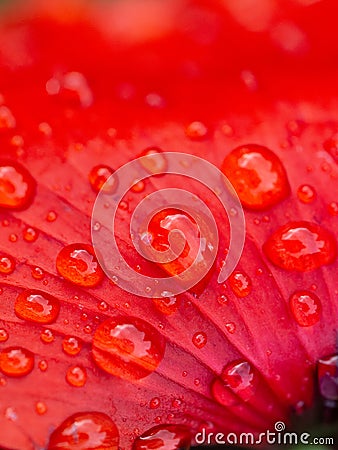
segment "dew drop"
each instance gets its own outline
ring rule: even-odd
[[[7,341],[9,337],[8,333],[5,329],[1,328],[0,331],[0,342],[5,342]]]
[[[45,372],[48,368],[48,364],[46,360],[41,360],[40,362],[39,360],[38,366],[40,370],[40,371]]]
[[[179,297],[173,296],[167,296],[169,297],[152,298],[153,302],[157,310],[166,315],[170,315],[176,312],[178,309],[180,305],[180,301]]]
[[[319,321],[321,313],[321,303],[319,298],[314,293],[307,291],[296,291],[290,298],[290,308],[294,318],[298,324],[303,327],[307,327],[311,326],[315,324]]]
[[[36,266],[34,267],[32,267],[31,272],[32,277],[37,280],[40,280],[44,278],[45,274],[45,272],[40,267]]]
[[[53,342],[55,338],[54,334],[53,334],[52,330],[48,329],[45,329],[41,332],[40,337],[41,341],[46,344],[49,344]]]
[[[134,183],[131,188],[131,191],[135,193],[140,193],[144,191],[145,189],[145,185],[144,181],[140,180]]]
[[[331,202],[328,206],[328,211],[331,216],[338,216],[338,203],[336,202]]]
[[[187,136],[188,137],[193,140],[198,140],[202,139],[206,137],[208,133],[208,130],[206,126],[202,122],[198,121],[194,121],[187,126],[185,132]]]
[[[189,430],[184,425],[168,424],[155,426],[144,433],[134,441],[132,449],[135,450],[189,450],[192,436]]]
[[[160,405],[160,399],[157,397],[155,397],[151,399],[149,403],[149,407],[152,409],[157,409]]]
[[[79,285],[83,287],[96,287],[103,279],[103,272],[97,261],[93,248],[89,245],[83,244],[70,244],[62,249],[59,253],[56,260],[56,266],[59,274],[69,281],[76,285]]]
[[[71,356],[73,356],[78,355],[82,348],[82,341],[76,337],[72,336],[66,336],[63,340],[62,344],[62,348],[65,353]]]
[[[79,72],[69,72],[57,77],[54,77],[47,81],[46,86],[46,90],[49,95],[58,97],[63,102],[71,106],[79,106],[86,108],[92,105],[93,101],[93,94],[84,75]]]
[[[60,309],[60,303],[58,299],[46,293],[36,290],[26,290],[21,292],[16,299],[14,307],[15,314],[21,319],[42,324],[48,324],[53,322],[57,319]]]
[[[102,301],[98,303],[98,308],[99,310],[104,312],[108,310],[108,304],[104,301]]]
[[[33,370],[34,366],[34,354],[28,350],[22,347],[17,346],[14,346],[3,349],[0,354],[0,369],[5,375],[13,377],[19,377],[24,376],[28,374]]]
[[[93,346],[92,351],[94,359],[97,365],[108,373],[126,379],[130,380],[143,378],[155,371],[157,367],[163,359],[165,348],[165,343],[164,339],[155,328],[146,322],[140,319],[131,317],[116,317],[104,321],[96,330],[93,340]]]
[[[279,228],[267,241],[263,246],[263,251],[267,258],[275,265],[286,270],[304,272],[316,269],[324,265],[330,264],[335,260],[337,251],[336,242],[332,234],[320,226],[314,223],[303,221],[291,222]]]
[[[117,178],[114,175],[114,170],[110,167],[106,165],[98,165],[93,167],[90,172],[88,177],[91,186],[94,192],[100,192],[102,188],[104,193],[111,194],[116,190],[118,182]]]
[[[39,232],[33,228],[31,227],[26,227],[23,232],[23,237],[26,242],[35,242],[37,239],[39,235]]]
[[[298,190],[297,191],[297,195],[299,199],[302,203],[306,203],[306,204],[310,203],[314,201],[316,197],[316,192],[314,188],[312,186],[304,184],[304,185],[299,186]]]
[[[89,325],[86,325],[83,329],[83,331],[87,334],[91,334],[93,330],[91,325],[87,324]]]
[[[0,109],[0,131],[10,130],[15,128],[16,126],[16,120],[14,116],[9,108],[1,104]]]
[[[284,200],[290,194],[290,188],[285,169],[279,158],[270,150],[264,146],[253,144],[249,144],[236,148],[226,156],[222,165],[221,170],[233,185],[243,205],[249,209],[260,210],[264,210]]]
[[[55,221],[57,218],[57,213],[54,211],[49,211],[46,216],[46,221],[51,223]]]
[[[229,322],[225,324],[225,327],[227,331],[231,334],[235,333],[236,329],[236,327],[235,323],[231,322]]]
[[[240,298],[243,298],[247,296],[251,293],[252,289],[252,282],[250,278],[246,273],[238,271],[234,271],[230,276],[228,280],[230,287],[236,296]]]
[[[109,416],[100,412],[90,411],[92,412],[81,412],[74,414],[61,423],[51,434],[47,450],[57,450],[61,448],[71,450],[82,450],[86,449],[95,450],[118,450],[119,446],[119,434],[116,426]]]
[[[338,386],[337,382],[338,376],[338,354],[334,354],[319,359],[318,364],[318,377],[319,389],[321,394],[323,398],[329,401],[334,402],[338,401]]]
[[[198,332],[197,332],[193,335],[192,340],[193,344],[199,349],[203,348],[206,345],[207,341],[207,336],[205,332],[200,331]]]
[[[8,275],[14,272],[16,265],[14,258],[11,257],[11,256],[0,253],[0,273],[6,275]]]
[[[326,140],[323,144],[324,149],[331,155],[336,162],[338,162],[338,139],[337,137],[333,137],[331,138]]]
[[[40,401],[35,404],[35,409],[38,415],[44,415],[47,411],[47,407],[45,403]]]
[[[85,384],[87,380],[87,373],[85,368],[81,366],[72,366],[68,368],[66,375],[66,380],[71,386],[78,387],[83,387]]]
[[[167,160],[163,154],[161,149],[154,147],[150,147],[145,149],[142,153],[139,154],[139,157],[143,157],[139,162],[142,167],[149,173],[153,175],[160,174],[166,172],[168,164],[167,165]]]
[[[36,182],[28,171],[19,163],[0,158],[0,207],[8,209],[20,210],[29,206],[32,202],[35,194],[36,186]]]
[[[10,237],[8,238],[10,242],[14,243],[17,242],[18,238],[18,236],[16,234],[12,233],[8,236]]]
[[[223,295],[219,295],[217,298],[218,303],[221,305],[226,305],[228,303],[228,299],[226,295],[222,294]]]

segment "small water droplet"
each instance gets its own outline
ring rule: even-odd
[[[279,158],[269,149],[260,145],[253,144],[249,144],[236,148],[226,156],[223,162],[221,170],[233,185],[243,205],[249,209],[264,210],[284,200],[290,194],[290,188],[285,169]]]
[[[93,248],[89,245],[83,244],[70,244],[62,249],[59,253],[56,260],[56,266],[59,274],[69,281],[76,285],[79,285],[85,287],[96,287],[103,279],[103,272],[97,261]]]
[[[153,372],[160,363],[164,356],[165,344],[164,339],[155,328],[146,322],[140,319],[131,317],[117,317],[106,320],[98,327],[94,335],[92,352],[96,364],[108,373],[126,379],[138,379],[143,378]]]
[[[220,294],[217,298],[217,300],[220,305],[224,305],[228,303],[228,299],[226,295],[222,294],[221,296]]]
[[[118,208],[121,209],[123,211],[128,211],[129,207],[129,203],[126,201],[123,200],[119,203]]]
[[[9,337],[8,333],[5,329],[1,328],[0,331],[0,342],[5,342],[7,341]]]
[[[304,272],[316,269],[324,265],[330,264],[335,260],[337,252],[336,243],[333,235],[318,224],[304,221],[291,222],[279,228],[267,241],[263,246],[263,252],[272,263],[281,268],[286,270]]]
[[[82,348],[82,344],[81,340],[76,337],[72,336],[66,336],[63,340],[62,345],[63,351],[67,354],[71,356],[72,356],[78,355]]]
[[[6,275],[8,275],[14,272],[16,265],[15,259],[11,257],[11,256],[0,253],[0,273]]]
[[[49,211],[46,216],[46,221],[51,223],[55,221],[57,218],[57,213],[54,211]]]
[[[299,186],[297,191],[297,195],[299,199],[302,203],[310,203],[314,201],[316,197],[316,193],[315,189],[311,186],[306,184],[302,184],[304,185]]]
[[[338,203],[336,202],[331,202],[328,206],[328,211],[331,216],[338,216]]]
[[[35,404],[35,409],[38,415],[44,415],[47,411],[47,407],[45,403],[40,401]]]
[[[21,319],[37,323],[48,324],[53,322],[57,319],[60,309],[60,303],[58,299],[44,292],[36,290],[26,290],[19,294],[16,299],[14,309],[16,315]]]
[[[29,172],[19,163],[0,158],[0,208],[19,210],[26,208],[32,203],[35,193],[36,187],[36,183]]]
[[[154,397],[154,399],[153,397],[149,403],[149,407],[152,409],[156,409],[160,406],[160,402],[161,403],[159,398],[158,397]]]
[[[149,173],[153,175],[160,174],[167,171],[167,158],[163,155],[162,150],[157,147],[150,147],[145,149],[142,153],[139,154],[139,157],[144,157],[140,161],[140,165]]]
[[[296,291],[290,298],[290,305],[291,311],[295,319],[299,325],[303,327],[307,327],[311,326],[315,324],[319,321],[321,313],[321,303],[319,298],[314,293],[307,291]]]
[[[136,193],[140,193],[144,191],[145,189],[145,182],[142,180],[138,181],[137,181],[132,185],[131,190],[132,192]]]
[[[114,170],[110,166],[104,165],[97,165],[90,170],[89,177],[89,181],[93,190],[96,192],[100,192],[102,188],[104,193],[111,194],[117,189],[118,179],[114,175]]]
[[[236,327],[235,323],[231,322],[229,322],[225,324],[225,327],[227,331],[231,334],[235,333],[236,329]]]
[[[50,125],[46,122],[41,122],[38,126],[38,128],[39,132],[46,136],[46,137],[50,137],[52,134],[52,129]]]
[[[35,242],[37,239],[39,235],[39,231],[31,227],[26,227],[23,232],[23,237],[26,242]]]
[[[91,334],[93,331],[93,329],[91,325],[90,324],[86,325],[83,329],[83,331],[87,334]]]
[[[40,267],[36,266],[34,267],[32,267],[31,272],[32,277],[37,280],[40,280],[44,278],[45,274],[45,272]]]
[[[206,125],[199,121],[194,121],[187,126],[185,132],[187,136],[188,137],[193,140],[197,140],[205,138],[208,134],[208,130],[206,126]]]
[[[15,128],[16,126],[16,120],[13,114],[9,108],[1,104],[0,109],[0,131],[10,130]]]
[[[53,342],[55,338],[54,334],[53,334],[52,330],[48,329],[45,329],[41,332],[40,337],[41,341],[46,344],[49,344]]]
[[[81,366],[72,366],[68,368],[66,375],[66,380],[71,386],[78,387],[83,387],[85,384],[87,380],[87,373],[85,368]]]
[[[199,349],[203,348],[206,345],[207,341],[207,336],[205,332],[200,331],[198,332],[197,332],[193,335],[192,340],[193,344]]]
[[[14,243],[17,242],[18,238],[18,236],[16,234],[12,233],[8,236],[10,237],[8,238],[10,242]]]
[[[230,276],[228,280],[230,287],[236,296],[240,298],[243,298],[247,296],[251,293],[252,289],[252,282],[250,278],[246,273],[238,271],[234,271]]]
[[[100,412],[90,411],[92,412],[81,412],[74,414],[61,423],[52,433],[46,450],[65,449],[79,449],[101,450],[105,449],[118,450],[119,446],[119,434],[116,426],[109,416]]]
[[[0,369],[5,375],[13,377],[19,377],[24,376],[28,374],[33,370],[34,366],[34,354],[28,350],[22,347],[17,346],[14,346],[3,349],[0,354]]]
[[[108,304],[104,301],[100,301],[102,302],[98,303],[98,309],[101,311],[107,311],[108,309]]]

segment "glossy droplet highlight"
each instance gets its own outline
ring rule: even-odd
[[[0,274],[8,275],[14,272],[16,265],[15,259],[11,257],[11,256],[0,253]]]
[[[16,126],[16,120],[13,114],[9,108],[7,106],[1,105],[0,108],[0,131],[4,131],[14,129]]]
[[[275,153],[263,146],[254,144],[249,144],[235,148],[224,160],[221,169],[235,189],[243,205],[249,209],[262,210],[269,208],[287,198],[290,192],[290,188],[286,172],[282,163]]]
[[[170,315],[176,312],[178,309],[180,305],[180,301],[179,297],[173,296],[168,296],[166,297],[153,298],[152,300],[157,310],[166,315]]]
[[[308,327],[314,325],[319,321],[321,313],[321,303],[319,298],[313,292],[305,291],[296,291],[290,298],[290,308],[294,318],[298,324],[303,327]]]
[[[318,225],[314,223],[303,221],[291,222],[279,228],[267,241],[263,246],[263,251],[267,258],[275,265],[286,270],[304,272],[316,269],[324,265],[330,264],[335,260],[337,252],[336,240],[330,232]]]
[[[31,227],[26,227],[23,232],[23,237],[26,242],[35,242],[37,239],[39,235],[39,232],[33,228]]]
[[[33,266],[31,270],[31,274],[34,279],[39,280],[43,279],[45,275],[45,272],[40,267],[36,266]]]
[[[116,189],[118,181],[114,175],[114,170],[110,167],[106,165],[97,165],[90,170],[89,177],[89,181],[93,190],[98,193],[101,189],[108,194],[113,193]]]
[[[144,157],[140,161],[141,166],[149,173],[153,175],[159,174],[165,172],[167,169],[167,161],[165,157],[160,149],[156,147],[149,147],[142,152],[138,157]]]
[[[4,342],[8,340],[9,336],[7,331],[5,329],[1,328],[0,331],[0,342]]]
[[[85,384],[87,380],[87,373],[85,368],[81,366],[73,366],[68,368],[66,375],[66,380],[71,386],[78,387],[83,387]]]
[[[208,133],[208,130],[206,126],[202,122],[198,121],[193,121],[195,122],[192,122],[187,126],[185,131],[187,136],[188,137],[193,140],[198,140],[202,139],[206,137]]]
[[[52,330],[48,329],[45,329],[41,332],[40,337],[41,341],[46,344],[48,344],[52,343],[55,339],[55,337]]]
[[[57,319],[60,309],[60,303],[58,299],[44,292],[36,290],[27,290],[20,293],[16,299],[14,307],[15,313],[19,318],[29,321],[44,324],[48,324],[53,322]]]
[[[132,449],[135,450],[189,450],[192,437],[189,429],[182,425],[168,424],[166,425],[162,425],[156,426],[143,433],[142,435],[135,440]]]
[[[334,402],[338,401],[338,354],[333,354],[319,359],[318,364],[318,379],[319,389],[321,394],[323,398],[330,402]]]
[[[63,340],[62,345],[63,351],[67,354],[71,356],[75,356],[75,355],[79,354],[82,348],[82,342],[79,338],[72,336],[66,336]]]
[[[197,332],[193,335],[192,340],[193,344],[199,349],[203,348],[206,345],[207,341],[207,334],[201,331],[199,332]]]
[[[16,162],[5,160],[0,158],[0,207],[9,209],[20,210],[28,207],[32,202],[35,194],[36,186],[36,182],[28,171],[20,164]]]
[[[234,271],[230,276],[228,280],[229,285],[232,290],[237,297],[242,298],[246,297],[247,296],[251,293],[252,289],[252,283],[251,279],[246,273],[238,271]]]
[[[49,95],[56,96],[64,103],[70,106],[76,107],[80,106],[87,109],[93,102],[93,94],[84,75],[79,72],[69,72],[60,76],[56,76],[48,80],[46,84],[46,90]]]
[[[0,370],[6,375],[12,377],[19,377],[24,376],[28,374],[33,370],[34,366],[34,354],[28,350],[22,347],[17,346],[14,346],[3,349],[0,354]]]
[[[93,249],[90,245],[82,244],[72,244],[63,248],[57,256],[56,265],[58,273],[66,279],[74,284],[86,287],[95,287],[103,280],[103,271],[99,265]]]
[[[316,197],[316,192],[314,188],[312,186],[303,184],[305,185],[300,185],[297,191],[297,195],[299,199],[302,203],[310,203],[314,201]]]
[[[165,349],[165,340],[154,327],[143,320],[131,317],[116,317],[105,321],[98,327],[94,335],[92,351],[94,359],[97,365],[107,372],[125,379],[138,379],[143,378],[155,371],[163,358]]]
[[[104,413],[94,412],[79,412],[69,417],[56,428],[51,435],[47,450],[57,450],[61,449],[68,450],[118,450],[119,440],[119,435],[118,430],[114,422]]]

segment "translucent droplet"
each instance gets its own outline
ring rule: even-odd
[[[154,397],[154,399],[153,397],[149,403],[149,407],[152,409],[157,409],[160,405],[160,399],[158,397]]]
[[[167,424],[155,426],[144,433],[133,442],[133,450],[189,450],[192,436],[189,430],[184,425]]]
[[[337,252],[336,240],[332,234],[318,224],[304,221],[291,222],[279,228],[267,241],[263,246],[263,251],[267,257],[272,263],[281,268],[286,270],[304,272],[316,269],[324,265],[330,264],[335,260]]]
[[[76,285],[79,285],[83,287],[96,287],[103,279],[103,271],[99,265],[93,249],[90,245],[82,244],[70,244],[62,249],[57,256],[56,265],[59,274],[69,281]]]
[[[226,330],[231,334],[235,333],[236,329],[236,327],[235,323],[231,322],[227,322],[225,325]]]
[[[31,227],[26,227],[23,232],[23,237],[26,242],[35,242],[37,239],[39,235],[39,231]]]
[[[316,197],[316,192],[314,188],[312,186],[304,184],[304,185],[299,186],[298,190],[297,191],[297,195],[300,201],[307,204],[308,203],[310,203],[314,201]]]
[[[47,407],[45,403],[40,401],[35,404],[35,409],[38,415],[44,415],[47,411]]]
[[[193,140],[197,140],[202,139],[206,137],[208,133],[208,130],[206,126],[202,122],[198,121],[194,121],[188,125],[185,131],[187,136],[191,139]]]
[[[98,193],[103,188],[105,193],[110,194],[116,190],[118,182],[117,177],[113,176],[114,170],[110,167],[106,165],[97,165],[90,170],[89,177],[89,181],[93,190]]]
[[[69,368],[68,369],[66,375],[66,380],[71,386],[78,387],[83,387],[85,384],[87,380],[87,373],[85,368],[81,366],[73,366]]]
[[[41,341],[46,344],[49,344],[53,342],[55,338],[54,334],[53,334],[52,330],[48,329],[45,329],[41,332],[40,337]]]
[[[300,326],[304,327],[308,327],[314,325],[319,321],[321,313],[321,303],[319,298],[313,292],[305,291],[296,291],[290,298],[290,305],[291,311],[295,319]]]
[[[29,206],[32,202],[35,194],[36,186],[36,182],[28,171],[19,163],[0,158],[0,207],[8,209],[20,210]]]
[[[139,156],[144,158],[140,160],[141,166],[149,173],[153,175],[159,174],[167,171],[167,161],[164,155],[163,156],[162,150],[156,147],[149,147],[142,152]]]
[[[165,343],[164,339],[155,328],[143,320],[131,317],[117,317],[106,320],[98,327],[93,338],[93,347],[92,351],[94,359],[97,365],[110,374],[127,379],[139,379],[144,377],[155,371],[157,367],[163,359],[165,348]]]
[[[192,340],[193,344],[199,349],[203,348],[206,345],[207,341],[207,336],[205,332],[200,331],[198,332],[197,332],[193,335]]]
[[[0,342],[5,342],[7,341],[9,337],[8,333],[5,329],[1,328],[0,331]]]
[[[49,211],[46,216],[46,218],[47,222],[51,222],[50,223],[54,222],[57,218],[57,213],[54,211]]]
[[[41,360],[40,362],[39,360],[38,366],[41,371],[44,372],[48,369],[48,364],[46,360]]]
[[[38,323],[47,324],[54,322],[57,318],[60,310],[60,303],[58,299],[44,292],[36,290],[27,290],[20,293],[16,299],[14,309],[17,316],[22,319],[25,320]]]
[[[328,206],[328,211],[331,216],[338,216],[338,203],[336,202],[331,202]]]
[[[152,299],[155,306],[160,312],[166,315],[170,315],[176,312],[178,309],[180,305],[180,301],[179,297],[173,296],[168,296],[170,297],[166,297],[154,298]]]
[[[16,122],[15,118],[13,114],[9,108],[1,104],[0,109],[0,131],[4,131],[14,129],[16,126]]]
[[[247,296],[251,293],[252,289],[252,282],[250,278],[246,273],[238,271],[234,271],[230,276],[228,280],[229,285],[232,290],[237,297],[242,298],[246,297]]]
[[[71,106],[79,106],[86,108],[92,105],[93,101],[93,94],[84,75],[79,72],[68,72],[63,75],[51,78],[46,84],[46,90],[49,95],[56,96],[64,103]]]
[[[285,169],[279,158],[270,150],[264,146],[253,144],[250,144],[238,147],[228,154],[222,165],[222,171],[234,187],[243,205],[249,209],[262,210],[266,209],[284,200],[290,194],[290,188]]]
[[[28,350],[22,347],[17,346],[14,346],[3,349],[0,354],[0,370],[6,375],[12,377],[19,377],[24,376],[28,374],[33,370],[34,366],[34,354]]]
[[[16,265],[15,259],[11,257],[11,256],[0,253],[0,274],[8,275],[14,272]]]
[[[63,351],[67,354],[71,356],[73,356],[78,355],[82,348],[82,342],[79,338],[72,336],[66,336],[63,340],[62,345]]]
[[[36,266],[34,267],[32,267],[31,272],[32,277],[37,280],[40,280],[44,278],[45,274],[45,272],[40,267]]]
[[[74,414],[61,423],[51,434],[47,450],[54,450],[61,449],[76,450],[74,449],[83,450],[87,449],[94,450],[118,450],[119,446],[119,434],[116,426],[109,416],[100,412],[90,411],[92,412],[81,412]]]

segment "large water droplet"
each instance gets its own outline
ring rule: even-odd
[[[324,265],[330,264],[335,260],[337,251],[335,238],[332,234],[317,224],[303,221],[291,222],[279,228],[267,241],[263,246],[263,250],[268,259],[277,266],[286,270],[304,272],[316,269]]]
[[[253,144],[249,144],[238,147],[228,154],[224,160],[221,169],[234,187],[243,205],[248,208],[258,210],[264,210],[278,203],[286,198],[290,192],[290,188],[285,169],[279,158],[270,150],[264,146]]]
[[[178,309],[180,305],[180,301],[179,297],[175,296],[163,296],[165,297],[154,298],[152,299],[156,308],[162,313],[166,315],[170,315],[176,312]]]
[[[59,314],[60,304],[58,299],[46,293],[36,290],[27,290],[20,293],[17,298],[14,306],[15,314],[20,318],[25,320],[44,324],[48,324],[54,322]]]
[[[117,317],[106,320],[98,327],[93,338],[93,346],[92,350],[94,359],[97,365],[107,372],[125,379],[139,379],[144,377],[155,371],[163,358],[165,349],[165,343],[164,339],[155,328],[146,322],[140,319],[131,317]]]
[[[133,450],[189,450],[192,437],[190,431],[185,426],[181,425],[169,424],[171,425],[160,425],[152,428],[144,433],[134,441]]]
[[[36,188],[36,182],[28,171],[19,163],[7,160],[0,159],[0,207],[10,209],[14,209],[16,210],[23,209],[29,206],[33,200]]]
[[[56,266],[59,273],[62,276],[67,280],[77,285],[85,287],[95,287],[103,280],[103,272],[97,261],[93,248],[89,245],[83,244],[70,244],[61,250],[57,257]]]
[[[6,375],[13,377],[19,377],[24,376],[28,374],[33,370],[34,366],[34,354],[28,350],[22,347],[17,346],[14,346],[3,349],[0,354],[0,370]]]
[[[57,450],[61,449],[68,450],[118,450],[119,438],[119,434],[116,426],[109,416],[101,412],[79,412],[69,417],[57,427],[51,435],[47,450]]]
[[[300,326],[305,327],[311,326],[315,324],[319,321],[321,313],[321,303],[319,298],[313,293],[309,291],[296,291],[290,298],[290,305],[291,311],[295,319]]]
[[[37,239],[39,235],[39,231],[31,227],[26,227],[23,232],[23,237],[26,242],[35,242]]]

